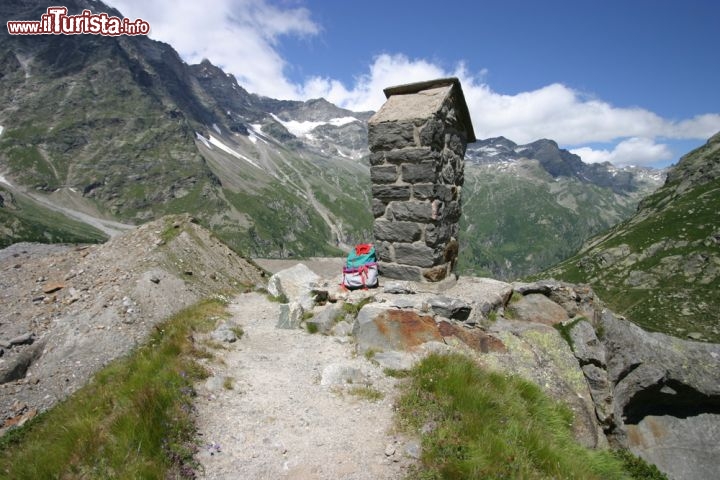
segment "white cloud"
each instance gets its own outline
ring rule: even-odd
[[[468,72],[466,66],[461,63],[452,71],[446,71],[434,64],[422,59],[410,59],[403,55],[382,54],[376,57],[367,74],[360,76],[351,89],[331,78],[311,78],[301,90],[306,98],[323,96],[332,102],[352,110],[377,110],[384,102],[383,87],[440,77],[455,76],[460,78],[477,138],[504,136],[522,144],[541,138],[551,138],[566,146],[594,142],[604,142],[633,137],[681,139],[707,139],[720,129],[720,114],[706,114],[677,122],[665,119],[650,111],[639,108],[620,108],[598,99],[590,98],[564,85],[556,83],[535,90],[512,95],[499,94]]]
[[[590,147],[583,147],[571,150],[571,152],[580,156],[585,163],[596,163],[609,162],[616,165],[628,165],[643,166],[656,164],[656,163],[673,159],[673,153],[666,144],[656,144],[652,139],[646,138],[633,137],[618,143],[613,150],[599,149],[594,149]]]
[[[300,94],[297,86],[288,81],[284,73],[287,64],[276,49],[280,37],[287,35],[303,36],[317,34],[321,28],[310,19],[310,12],[304,8],[292,8],[284,9],[271,4],[266,0],[217,0],[209,1],[143,0],[108,0],[129,19],[141,18],[151,24],[150,38],[171,44],[187,63],[200,63],[205,57],[228,72],[234,74],[240,84],[250,92],[277,98],[298,98]]]

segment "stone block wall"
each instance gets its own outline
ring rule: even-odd
[[[476,141],[460,84],[456,78],[449,78],[389,88],[384,90],[388,100],[378,112],[369,120],[368,135],[371,154],[372,207],[374,216],[374,236],[382,275],[391,278],[416,281],[440,281],[453,272],[458,254],[458,224],[461,213],[461,193],[464,177],[464,155],[467,144]]]

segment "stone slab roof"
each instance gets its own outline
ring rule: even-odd
[[[454,77],[450,77],[389,87],[383,90],[387,100],[380,110],[371,117],[369,123],[410,120],[428,118],[440,109],[443,103],[449,95],[454,95],[460,122],[465,128],[468,144],[476,140],[469,112],[459,80]]]

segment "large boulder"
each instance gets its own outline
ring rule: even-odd
[[[538,385],[554,398],[564,403],[571,408],[574,414],[573,432],[576,438],[584,445],[591,448],[604,447],[607,443],[603,430],[597,421],[593,399],[587,382],[569,345],[562,337],[558,330],[548,325],[501,318],[492,324],[488,333],[495,337],[504,345],[504,349],[498,349],[482,354],[478,358],[481,363],[493,369],[520,376]]]
[[[433,317],[413,309],[405,309],[389,308],[375,304],[370,304],[363,307],[359,312],[353,328],[358,350],[363,353],[370,350],[379,352],[388,351],[406,351],[430,341],[442,341],[442,337]]]
[[[448,296],[462,299],[470,304],[474,311],[486,315],[505,306],[509,300],[513,292],[513,286],[508,283],[488,278],[466,277],[460,277],[455,284],[444,293]]]
[[[276,297],[286,297],[289,302],[299,302],[305,310],[311,309],[314,303],[314,296],[313,291],[319,288],[322,280],[320,276],[316,274],[304,264],[299,263],[291,268],[282,270],[272,275],[268,283],[267,289],[270,294]]]
[[[538,293],[532,293],[524,296],[510,305],[510,308],[513,313],[515,318],[524,321],[549,325],[559,324],[568,320],[568,315],[565,309],[542,294]]]
[[[613,388],[614,413],[617,424],[613,434],[613,439],[654,464],[672,478],[693,479],[705,479],[717,474],[720,454],[720,345],[688,341],[658,333],[650,333],[625,320],[618,318],[609,311],[604,311],[601,318],[602,341],[606,350],[608,378]]]

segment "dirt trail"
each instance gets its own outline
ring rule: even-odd
[[[198,423],[203,444],[199,457],[202,467],[199,477],[211,479],[343,479],[370,480],[402,478],[410,458],[405,453],[406,442],[392,433],[392,418],[397,380],[385,375],[380,368],[365,358],[356,356],[348,337],[343,338],[309,334],[305,330],[276,329],[280,306],[255,292],[238,296],[231,305],[232,321],[241,325],[245,333],[241,339],[233,343],[208,365],[214,375],[197,388]],[[382,400],[371,401],[351,391],[354,387],[366,386],[383,394]]]

